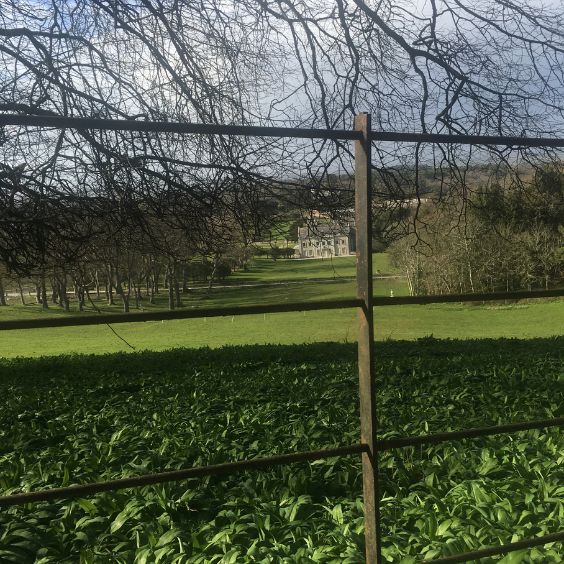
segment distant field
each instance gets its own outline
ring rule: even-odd
[[[217,282],[210,292],[205,288],[193,289],[182,297],[184,307],[192,308],[234,306],[284,302],[297,302],[314,300],[350,298],[356,296],[356,282],[349,279],[356,275],[355,256],[331,259],[295,260],[283,260],[257,259],[247,272],[237,271],[224,282]],[[28,295],[29,303],[24,307],[20,305],[19,298],[11,297],[9,306],[0,308],[0,320],[51,316],[82,315],[77,310],[76,302],[71,299],[71,311],[66,313],[58,305],[52,304],[46,312]],[[409,294],[404,278],[393,278],[377,279],[374,283],[375,295],[388,296],[392,291],[396,296]],[[97,299],[92,295],[96,310],[90,303],[86,303],[84,314],[103,313],[122,313],[121,299],[115,295],[115,306],[108,306],[104,299]],[[157,296],[154,304],[149,304],[147,300],[142,301],[140,309],[136,308],[132,297],[131,302],[131,312],[142,311],[160,311],[168,308],[167,290],[161,288],[161,293]],[[373,259],[375,272],[387,273],[394,272],[388,263],[387,255],[380,253],[374,255]]]
[[[162,350],[174,347],[219,347],[225,345],[264,344],[294,344],[320,342],[351,342],[356,340],[356,315],[354,309],[235,317],[120,324],[112,326],[133,348],[123,341],[107,326],[4,332],[0,341],[0,356],[8,357],[19,356],[58,355],[72,352],[101,354],[107,352],[142,350]],[[564,326],[564,299],[512,304],[464,305],[398,306],[375,308],[376,339],[410,340],[430,335],[440,338],[518,337],[519,338],[561,336]],[[259,260],[249,273],[237,273],[234,280],[240,284],[213,288],[209,295],[205,289],[194,290],[183,296],[184,308],[216,307],[350,298],[355,296],[355,282],[345,278],[354,275],[354,256],[332,260],[277,261]],[[47,316],[82,315],[76,311],[65,313],[57,305],[44,312],[36,303],[25,306],[15,305],[0,308],[0,319],[41,318]],[[375,279],[374,286],[376,296],[407,295],[407,287],[403,278]],[[143,311],[159,311],[167,308],[167,299],[164,291],[153,306],[143,301]],[[378,254],[374,256],[375,268],[383,272],[391,272],[385,254]],[[102,299],[95,302],[102,313],[122,312],[118,297],[114,307],[107,306]],[[87,306],[85,314],[96,314],[92,306]],[[132,301],[132,316],[137,311]],[[278,284],[279,279],[288,282]]]
[[[321,259],[284,259],[273,261],[272,259],[260,258],[256,259],[248,272],[240,271],[234,272],[227,280],[234,282],[261,282],[314,279],[319,278],[329,278],[352,277],[356,275],[356,260],[355,256]],[[393,275],[402,274],[390,265],[388,255],[384,253],[373,253],[373,269],[375,275]]]
[[[323,342],[352,342],[356,340],[356,312],[352,309],[293,313],[155,322],[118,324],[111,326],[137,350],[163,350],[175,347],[219,347],[225,345],[264,344],[293,344]],[[375,308],[376,340],[410,340],[431,335],[437,338],[495,338],[504,337],[527,338],[562,335],[564,326],[564,300],[544,301],[511,305],[471,305],[451,304],[423,306],[392,306]],[[53,355],[77,353],[133,352],[130,348],[114,334],[108,326],[97,326],[4,332],[0,341],[0,357]]]
[[[188,308],[221,307],[286,302],[298,302],[327,299],[342,299],[351,298],[356,295],[356,281],[338,279],[325,281],[299,281],[259,286],[236,285],[212,288],[211,293],[204,289],[193,290],[182,296],[183,306]],[[0,319],[38,318],[49,316],[82,315],[77,310],[75,302],[71,300],[71,311],[66,313],[57,305],[50,305],[49,310],[42,310],[40,305],[33,303],[23,306],[18,304],[0,308]],[[391,278],[383,280],[375,280],[374,291],[375,295],[388,296],[392,290],[396,296],[409,294],[403,279]],[[168,306],[166,291],[162,291],[153,305],[144,300],[139,311],[131,300],[131,312],[167,310]],[[122,313],[121,300],[117,297],[115,306],[108,306],[104,299],[94,300],[97,309],[102,313]],[[98,312],[87,302],[84,313],[91,315]]]

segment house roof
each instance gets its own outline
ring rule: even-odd
[[[353,230],[350,224],[343,225],[336,223],[321,223],[317,224],[310,224],[304,227],[298,228],[298,239],[331,237],[340,236],[349,236]]]

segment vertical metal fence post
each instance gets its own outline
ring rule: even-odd
[[[363,489],[365,521],[366,561],[370,564],[381,564],[379,520],[378,473],[377,455],[374,448],[376,439],[376,410],[374,362],[374,338],[372,286],[372,213],[371,152],[369,136],[371,128],[371,115],[362,113],[355,117],[355,130],[363,132],[363,140],[355,142],[355,200],[357,279],[357,297],[363,301],[363,306],[358,308],[359,323],[358,340],[358,358],[361,434],[361,442],[369,447],[362,455]]]

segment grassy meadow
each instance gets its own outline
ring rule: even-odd
[[[3,495],[181,468],[356,443],[359,437],[358,390],[356,363],[356,311],[335,310],[3,332],[0,344],[0,489]],[[0,562],[52,564],[243,563],[316,562],[353,564],[363,562],[364,540],[360,458],[351,456],[243,473],[119,491],[76,500],[29,504],[0,511]],[[385,438],[563,416],[564,395],[564,299],[510,303],[409,305],[375,308],[377,401],[380,437]],[[384,562],[406,564],[555,532],[564,529],[564,437],[557,427],[386,452],[380,456],[382,543]],[[354,257],[328,261],[259,261],[247,272],[236,273],[227,285],[212,290],[194,289],[182,298],[186,308],[354,297]],[[487,560],[504,564],[561,563],[562,547],[558,543]],[[80,315],[73,302],[69,314],[54,306],[44,313],[37,304],[0,307],[0,319]],[[408,294],[403,278],[375,279],[376,295]],[[378,274],[395,276],[384,255],[375,255]],[[167,298],[162,294],[154,305],[143,304],[144,310],[165,310]],[[119,302],[111,308],[99,300],[95,306],[105,313],[122,311]]]
[[[138,323],[69,328],[4,332],[0,341],[0,357],[55,355],[77,353],[129,352],[143,350],[163,350],[175,347],[220,347],[224,345],[265,344],[293,344],[323,342],[352,342],[356,340],[356,312],[351,309],[321,311]],[[382,307],[375,310],[377,340],[410,340],[432,335],[437,338],[528,338],[560,335],[564,326],[564,300],[555,299],[513,303],[411,305]],[[355,274],[354,256],[327,260],[281,260],[257,259],[248,272],[235,272],[228,286],[217,286],[209,292],[203,288],[194,289],[183,296],[183,308],[215,307],[350,298],[355,296],[355,282],[349,278]],[[71,301],[71,312],[66,313],[54,304],[45,312],[34,302],[24,306],[18,304],[0,308],[0,318],[5,320],[49,316],[82,315]],[[374,293],[381,296],[408,295],[408,290],[403,277],[374,279]],[[384,254],[374,254],[374,271],[381,275],[398,276]],[[166,309],[167,300],[164,291],[152,305],[143,300],[142,311],[157,311]],[[102,300],[95,300],[96,308],[103,313],[122,312],[118,297],[115,306],[109,306]],[[85,314],[97,314],[95,310],[87,303]],[[132,307],[132,315],[138,310]]]
[[[227,345],[266,344],[294,344],[322,342],[356,342],[356,312],[351,309],[289,313],[153,322],[116,324],[111,326],[131,347],[123,341],[106,325],[36,330],[21,330],[4,332],[0,341],[0,357],[58,355],[75,353],[102,354],[109,352],[130,352],[144,350],[164,350],[177,347],[221,347]],[[411,340],[432,335],[439,339],[520,338],[550,337],[561,334],[564,323],[564,300],[502,306],[463,305],[394,306],[375,308],[375,332],[377,340]]]
[[[255,259],[251,268],[247,271],[236,271],[227,280],[233,282],[247,282],[254,283],[278,281],[289,281],[315,279],[328,279],[351,278],[356,276],[356,260],[354,256],[320,259],[279,259],[275,261],[271,259],[261,258]],[[374,275],[398,275],[402,273],[391,265],[387,253],[373,253],[373,267]]]

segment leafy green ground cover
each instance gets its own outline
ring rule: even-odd
[[[354,345],[331,344],[187,350],[129,355],[84,356],[5,360],[0,362],[0,487],[4,494],[272,454],[355,443],[359,435]],[[362,562],[363,530],[359,457],[346,457],[250,473],[127,490],[76,501],[33,504],[0,512],[0,560],[8,562]],[[405,563],[562,530],[564,522],[564,438],[557,428],[389,452],[381,457],[382,528],[385,560]],[[564,338],[528,340],[382,342],[377,348],[378,400],[381,437],[409,435],[563,415],[564,391]],[[503,562],[561,562],[561,544],[522,552]]]

